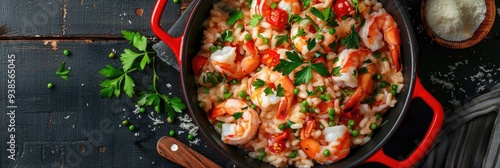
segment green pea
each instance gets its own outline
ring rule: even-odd
[[[233,84],[238,84],[239,83],[237,79],[232,79],[231,82]]]
[[[170,130],[169,134],[170,136],[174,136],[175,135],[175,131],[174,130]]]
[[[200,102],[199,105],[199,107],[204,108],[206,107],[206,103],[204,102]]]
[[[65,56],[69,56],[70,55],[70,51],[66,49],[66,50],[63,51],[63,53]]]
[[[52,83],[48,83],[47,86],[47,88],[51,89],[52,87],[53,89],[53,84]]]
[[[109,58],[114,58],[115,57],[115,53],[114,52],[110,52],[108,55]]]
[[[207,94],[210,92],[209,88],[206,88],[206,86],[203,90],[204,93]]]
[[[134,125],[130,125],[129,128],[130,131],[134,131],[135,130],[135,126]]]
[[[263,69],[260,67],[259,67],[255,70],[258,72],[259,72]]]
[[[328,111],[329,116],[334,116],[335,114],[335,110],[333,108],[329,108]]]
[[[305,100],[304,99],[301,103],[302,107],[307,107],[308,106],[308,102]]]
[[[333,28],[329,28],[329,34],[333,35],[334,33],[335,35],[336,30]]]
[[[251,100],[250,96],[246,96],[245,98],[248,102],[249,101]]]
[[[180,0],[173,0],[173,2],[177,4],[179,1]]]
[[[308,109],[306,108],[308,107],[301,107],[301,111],[302,113],[306,113]]]
[[[146,111],[146,109],[142,107],[139,109],[140,114],[141,113],[145,113]]]
[[[218,121],[216,125],[217,125],[218,128],[222,128],[222,126],[223,122]]]
[[[274,2],[270,5],[271,9],[275,9],[278,5]]]
[[[264,38],[263,41],[264,39],[264,44],[268,44],[269,42],[269,38]]]
[[[130,123],[129,122],[128,120],[124,120],[120,123],[124,126],[126,126]]]
[[[351,120],[348,120],[348,126],[352,126],[351,127],[355,125],[355,121],[353,119],[349,119]]]
[[[295,158],[297,155],[297,151],[292,151],[289,156],[291,158]]]
[[[244,25],[240,24],[238,24],[237,28],[244,28]]]
[[[392,91],[393,90],[397,90],[398,89],[398,85],[394,84],[392,85],[391,86]]]
[[[320,34],[320,35],[317,36],[317,39],[321,41],[322,40],[324,39],[324,36]]]
[[[297,95],[299,94],[300,90],[297,88],[296,87],[293,91],[294,94]]]
[[[387,85],[387,83],[383,81],[382,80],[379,84],[380,89],[381,88],[385,88]]]
[[[249,41],[252,40],[252,36],[250,34],[246,34],[245,36],[245,40]]]
[[[251,104],[251,108],[254,109],[258,108],[257,107],[255,104]]]
[[[390,92],[393,96],[396,95],[396,91],[394,90],[390,90]]]
[[[378,80],[379,81],[383,79],[383,75],[381,74],[374,74],[372,77],[373,80]]]
[[[330,155],[330,150],[326,149],[325,150],[323,153],[324,156],[327,157]]]
[[[239,95],[241,98],[245,98],[247,95],[245,91],[241,91],[240,90]]]
[[[329,126],[335,126],[335,122],[332,120],[329,121]]]
[[[355,137],[359,136],[359,130],[353,130],[352,132],[352,136]]]
[[[187,140],[193,140],[194,138],[195,137],[191,134],[189,134],[187,138],[189,139]]]
[[[380,119],[381,118],[381,114],[379,113],[378,113],[374,116],[376,116],[376,119]]]
[[[283,130],[287,129],[287,124],[281,124],[277,127],[281,130]]]
[[[377,128],[378,127],[376,123],[372,123],[370,126],[371,129],[373,130]]]
[[[388,61],[388,59],[389,58],[386,57],[382,58],[382,61]]]

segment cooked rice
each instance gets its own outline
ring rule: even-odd
[[[362,57],[371,61],[353,67],[356,72],[369,65],[374,65],[377,71],[373,73],[382,75],[382,80],[373,78],[369,84],[373,85],[373,90],[367,90],[364,97],[348,112],[345,105],[355,97],[356,90],[361,83],[356,74],[352,77],[347,74],[342,78],[336,78],[337,74],[323,76],[314,69],[309,83],[301,83],[293,82],[293,89],[288,86],[286,81],[297,81],[297,73],[310,64],[303,64],[293,70],[289,74],[275,73],[276,64],[270,64],[265,60],[265,56],[290,62],[287,52],[295,52],[306,62],[315,63],[320,56],[329,73],[333,73],[336,67],[348,67],[341,61],[347,60],[347,56],[341,56],[342,51],[349,50],[341,43],[351,32],[351,26],[355,26],[358,33],[360,32],[362,21],[372,19],[374,14],[385,12],[381,3],[376,0],[368,0],[358,1],[359,19],[353,18],[356,14],[354,10],[343,18],[334,18],[338,26],[330,27],[310,12],[312,6],[322,12],[331,8],[333,0],[310,1],[308,8],[300,1],[260,0],[270,7],[272,2],[279,4],[277,8],[266,10],[287,12],[287,18],[292,17],[294,5],[287,6],[287,2],[300,4],[301,12],[294,15],[303,18],[299,22],[286,23],[285,28],[278,28],[276,24],[265,15],[254,27],[250,23],[258,6],[256,2],[245,0],[223,0],[215,3],[210,11],[210,15],[204,23],[202,43],[197,57],[206,57],[199,67],[195,66],[202,74],[196,74],[196,80],[200,105],[214,125],[214,129],[223,135],[228,135],[229,141],[241,138],[239,146],[248,151],[248,156],[261,160],[277,167],[291,166],[300,167],[311,167],[317,164],[329,164],[338,161],[347,156],[351,148],[367,143],[375,132],[370,125],[380,126],[383,120],[381,116],[397,103],[395,95],[404,89],[404,80],[402,72],[395,70],[395,60],[391,59],[390,51],[387,42],[383,47],[370,52],[366,56],[360,56],[358,62],[362,62]],[[220,50],[225,46],[236,47],[235,53],[218,52],[223,59],[234,58],[226,61],[232,64],[222,64],[211,58],[213,51]],[[308,139],[321,146],[314,157],[302,145],[311,144]],[[264,80],[273,93],[270,95],[253,84],[259,79]],[[233,24],[227,24],[228,19],[239,9],[244,15]],[[246,103],[236,111],[229,111],[236,105],[223,103],[230,99]],[[353,51],[349,56],[360,53],[368,48],[361,40],[359,49],[348,49]],[[284,104],[284,118],[279,117],[280,102]],[[278,96],[279,87],[285,87],[285,96]],[[313,46],[307,46],[307,39],[313,39],[317,43]],[[269,51],[275,51],[276,58],[265,54]],[[246,130],[257,129],[255,134],[247,134]],[[323,156],[324,150],[329,150],[330,156]],[[290,107],[281,101],[289,99]],[[254,117],[259,119],[257,124],[251,122]],[[334,109],[333,117],[328,113],[329,109]],[[242,118],[236,117],[235,113],[242,113]],[[287,37],[284,42],[278,39],[283,36]],[[311,20],[318,26],[319,30],[311,24]],[[281,135],[285,135],[284,139],[276,140]],[[304,30],[304,35],[299,35],[299,30]],[[335,29],[334,34],[330,34],[331,29]],[[260,12],[266,12],[264,6]],[[329,47],[335,41],[334,48]],[[350,120],[355,122],[349,126]],[[352,83],[356,87],[349,87]],[[255,117],[252,112],[257,112]]]

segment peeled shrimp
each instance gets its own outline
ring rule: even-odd
[[[339,161],[344,158],[349,154],[351,145],[350,136],[346,126],[342,125],[327,127],[323,129],[322,134],[325,139],[317,140],[313,139],[309,138],[310,139],[304,139],[300,141],[300,147],[308,157],[313,159],[317,161],[318,163],[323,164],[328,164]],[[318,141],[324,141],[325,145],[321,145]],[[327,149],[328,151],[328,155],[324,154]]]
[[[220,72],[230,77],[235,78],[241,78],[249,74],[255,70],[259,66],[260,62],[260,58],[257,53],[254,44],[246,44],[244,48],[247,52],[245,54],[242,59],[237,59],[236,47],[226,46],[221,49],[217,50],[211,54],[210,58],[210,62],[215,69]]]
[[[255,135],[257,133],[260,122],[258,114],[255,110],[251,108],[243,101],[236,99],[229,99],[224,102],[218,105],[212,110],[211,119],[223,122],[222,127],[221,135],[221,139],[224,143],[233,145],[237,145],[244,144],[251,140]]]
[[[364,44],[373,52],[378,50],[383,47],[386,43],[390,51],[393,63],[396,67],[396,71],[399,71],[401,67],[399,60],[400,54],[400,44],[401,42],[400,37],[399,30],[395,21],[392,16],[385,11],[386,10],[381,9],[380,11],[374,12],[369,15],[370,20],[367,20],[365,24],[360,31],[360,36]]]

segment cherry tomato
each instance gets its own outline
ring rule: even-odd
[[[208,59],[209,58],[199,55],[197,55],[193,58],[192,63],[192,68],[195,74],[195,75],[199,75],[201,74],[201,70],[203,66],[207,63]]]
[[[278,28],[283,28],[288,21],[288,13],[285,11],[277,8],[273,10],[266,15],[267,22],[274,26]]]
[[[349,0],[337,0],[334,5],[333,8],[336,15],[338,19],[342,18],[343,16],[348,15],[355,9],[350,5]]]
[[[276,66],[280,61],[280,59],[279,61],[280,56],[276,51],[272,50],[267,50],[262,54],[262,58],[261,62],[266,65],[272,67]]]
[[[287,129],[281,133],[277,134],[273,134],[268,137],[267,140],[267,147],[270,151],[274,153],[278,153],[282,151],[286,148],[286,141],[291,133],[291,129]]]
[[[320,57],[316,59],[312,62],[315,63],[322,63],[326,65],[326,62],[324,57]]]

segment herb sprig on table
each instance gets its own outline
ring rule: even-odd
[[[136,93],[134,79],[129,75],[134,71],[138,73],[141,72],[148,67],[152,68],[153,74],[152,84],[149,89],[138,93],[137,104],[142,107],[146,106],[150,106],[154,107],[155,111],[159,113],[164,110],[168,113],[168,121],[174,121],[176,114],[182,112],[186,107],[182,99],[175,97],[171,97],[158,91],[157,82],[158,77],[156,72],[155,59],[156,52],[148,51],[148,41],[146,37],[137,32],[133,32],[122,30],[123,37],[129,41],[134,48],[132,49],[126,48],[122,54],[120,54],[121,67],[117,68],[111,65],[107,65],[103,68],[99,70],[99,74],[103,75],[106,79],[100,85],[101,88],[100,93],[100,97],[105,98],[119,97],[123,91],[129,98],[133,98]]]

